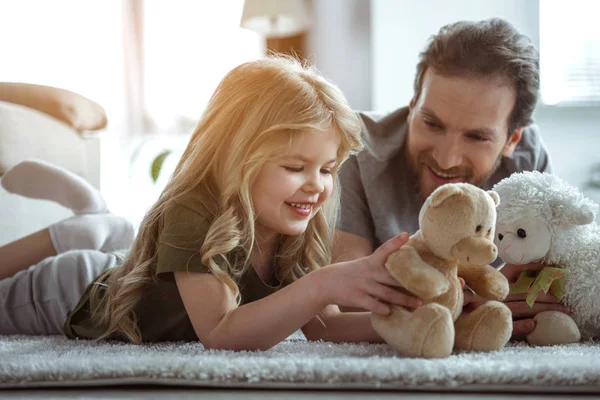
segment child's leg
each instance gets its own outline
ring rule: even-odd
[[[35,233],[0,247],[0,279],[4,279],[12,276],[18,272],[31,266],[50,256],[55,256],[57,253],[51,239],[49,229],[46,228]]]
[[[75,214],[98,213],[103,213],[107,212],[106,204],[99,191],[84,179],[67,170],[42,161],[29,160],[17,164],[5,173],[0,182],[8,192],[31,198],[49,200],[56,202],[72,210]]]
[[[118,250],[127,249],[131,246],[134,238],[134,231],[132,225],[126,218],[109,214],[85,214],[83,215],[77,215],[49,226],[49,232],[51,240],[57,253],[63,253],[70,250],[81,249],[86,249],[99,250],[105,252],[110,252]]]
[[[48,258],[39,263],[19,272],[12,277],[0,281],[0,334],[54,335],[63,333],[63,326],[67,315],[76,305],[91,282],[104,271],[117,265],[118,259],[115,254],[108,254],[93,250],[73,251]]]
[[[110,214],[90,214],[86,215],[78,215],[58,222],[47,228],[23,238],[0,247],[0,280],[12,276],[19,271],[37,263],[48,257],[72,250],[82,249],[99,250],[103,252],[111,252],[123,249],[127,249],[131,246],[134,236],[134,231],[130,222],[124,218]]]

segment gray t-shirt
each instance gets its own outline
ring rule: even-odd
[[[369,239],[376,247],[400,233],[405,231],[413,235],[418,229],[418,215],[422,205],[422,201],[411,176],[405,155],[404,144],[408,129],[408,107],[387,114],[359,113],[362,123],[362,134],[366,149],[347,160],[340,170],[341,200],[342,208],[340,230]],[[498,182],[513,173],[531,170],[550,172],[551,168],[549,156],[540,136],[539,129],[535,124],[525,128],[521,140],[510,157],[503,157],[499,167],[483,186],[484,190],[489,190]]]

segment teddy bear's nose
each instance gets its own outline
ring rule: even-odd
[[[501,234],[498,234],[498,239],[501,241],[503,238],[504,237],[503,234],[499,233]]]

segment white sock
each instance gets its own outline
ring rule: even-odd
[[[134,232],[132,224],[125,218],[109,214],[86,214],[82,215],[76,215],[65,220],[60,221],[50,226],[49,229],[51,240],[58,254],[71,250],[84,249],[99,250],[105,252],[110,252],[125,249],[129,249],[133,242],[134,236]]]
[[[16,165],[7,171],[1,179],[0,183],[8,192],[36,199],[50,200],[72,210],[75,214],[102,213],[107,212],[107,206],[100,192],[84,179],[67,170],[39,160],[27,160]]]

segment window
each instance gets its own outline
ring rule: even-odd
[[[122,76],[121,25],[121,3],[116,1],[94,0],[21,0],[17,1],[0,1],[0,52],[2,59],[0,66],[0,80],[40,84],[64,88],[81,94],[103,105],[109,114],[118,113],[122,110]]]
[[[210,1],[182,0],[123,0],[119,1],[93,0],[19,0],[0,2],[0,49],[2,56],[0,80],[42,84],[64,88],[86,96],[105,107],[112,127],[121,125],[121,120],[126,114],[146,112],[146,115],[126,116],[126,118],[148,118],[162,128],[171,128],[182,118],[197,120],[214,89],[227,71],[242,62],[261,57],[265,53],[264,42],[259,35],[239,27],[244,0]],[[131,108],[131,98],[140,95],[144,110]],[[140,61],[131,56],[131,52],[144,55]],[[144,79],[131,83],[142,73]],[[137,42],[136,35],[141,35],[144,40]],[[135,134],[143,132],[125,132],[125,134]]]
[[[243,0],[212,1],[196,1],[184,0],[160,1],[154,0],[144,2],[144,71],[146,110],[153,122],[162,130],[176,130],[180,122],[188,120],[195,124],[216,87],[225,74],[234,67],[246,61],[261,57],[265,51],[264,39],[255,33],[239,27],[243,6]]]
[[[600,105],[600,25],[597,20],[600,13],[600,2],[593,0],[540,0],[540,72],[542,101],[546,104],[555,105]]]

